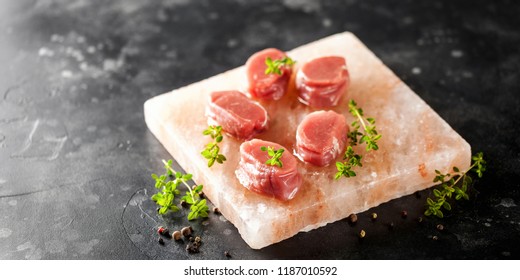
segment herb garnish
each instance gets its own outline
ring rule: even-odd
[[[283,147],[277,150],[274,150],[274,148],[269,146],[268,147],[262,146],[260,149],[263,151],[267,151],[269,156],[271,156],[271,158],[266,161],[265,164],[273,166],[276,165],[281,168],[283,167],[283,164],[281,160],[282,155],[284,151]]]
[[[377,150],[379,149],[377,142],[382,136],[376,131],[375,120],[374,118],[368,118],[364,119],[363,110],[357,107],[357,103],[353,100],[349,100],[349,112],[357,119],[351,123],[352,129],[347,135],[350,144],[345,151],[343,158],[343,162],[336,162],[336,167],[338,171],[335,176],[335,179],[339,179],[343,176],[348,178],[356,176],[356,173],[351,169],[356,166],[363,167],[361,162],[362,156],[355,153],[352,147],[358,144],[366,143],[366,151]],[[360,127],[363,127],[364,133],[360,132]]]
[[[153,195],[152,200],[156,202],[160,206],[159,210],[159,214],[166,214],[169,210],[175,212],[180,211],[175,202],[175,195],[179,195],[180,191],[176,188],[182,183],[186,186],[187,190],[184,196],[179,199],[190,205],[190,212],[188,215],[188,220],[192,220],[201,217],[208,217],[208,207],[205,199],[201,199],[199,194],[202,190],[204,186],[200,185],[192,187],[191,188],[187,182],[192,179],[192,174],[183,174],[174,170],[172,167],[173,160],[163,161],[166,173],[159,176],[153,173],[151,177],[156,180],[155,187],[161,191]],[[175,180],[168,180],[168,177],[175,177]]]
[[[202,156],[208,160],[208,167],[211,167],[215,162],[215,161],[221,164],[226,161],[226,157],[222,154],[220,154],[220,148],[218,145],[223,139],[222,130],[221,126],[210,125],[207,129],[203,131],[203,135],[208,135],[214,140],[205,146],[205,149],[201,151]]]
[[[343,176],[347,177],[347,178],[356,176],[356,173],[352,170],[351,170],[353,166],[358,166],[362,167],[362,163],[361,162],[362,156],[356,154],[351,146],[348,146],[343,158],[344,162],[336,162],[336,166],[338,171],[335,175],[335,179],[338,179]]]
[[[377,133],[375,125],[375,118],[366,118],[366,123],[363,117],[363,110],[360,108],[358,108],[356,102],[353,100],[349,100],[349,112],[358,119],[351,124],[353,128],[351,132],[347,134],[351,145],[366,143],[366,151],[374,150],[378,150],[377,140],[381,139],[381,135]],[[364,128],[365,134],[359,132],[360,124]],[[361,137],[358,143],[358,136],[362,136]]]
[[[462,198],[469,201],[469,197],[467,193],[468,187],[472,182],[472,178],[467,173],[473,170],[480,179],[486,169],[486,163],[483,157],[483,153],[479,152],[474,156],[472,158],[473,163],[466,172],[461,172],[458,167],[453,167],[453,174],[449,173],[443,174],[438,170],[435,170],[436,176],[432,182],[440,182],[441,184],[439,188],[433,189],[434,199],[427,198],[427,210],[423,213],[427,216],[433,215],[440,218],[444,217],[441,207],[448,211],[451,210],[451,205],[446,199],[451,198],[454,193],[455,195],[455,200],[459,200]]]
[[[266,57],[265,63],[267,66],[266,71],[265,69],[265,74],[275,74],[282,75],[281,67],[285,66],[291,66],[295,64],[297,62],[288,57],[281,59],[272,60],[270,57]]]
[[[174,182],[170,181],[166,182],[166,175],[159,176],[155,174],[151,174],[152,178],[156,180],[155,187],[161,190],[161,192],[157,193],[152,196],[152,200],[156,202],[156,204],[160,206],[159,210],[159,214],[165,214],[169,210],[176,212],[180,210],[174,203],[175,194],[176,196],[181,192],[177,188],[178,184],[174,184]]]

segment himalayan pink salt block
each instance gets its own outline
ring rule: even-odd
[[[208,126],[205,112],[206,102],[211,92],[243,88],[247,79],[243,66],[201,81],[152,98],[144,104],[145,120],[150,130],[186,172],[192,173],[196,184],[204,184],[204,193],[220,210],[225,217],[236,226],[242,237],[251,248],[258,249],[291,237],[302,231],[308,231],[347,217],[352,213],[358,213],[388,201],[432,186],[436,169],[447,173],[454,165],[465,171],[470,166],[471,150],[469,144],[458,134],[350,32],[333,35],[297,48],[286,53],[297,62],[295,72],[299,64],[321,56],[341,56],[345,58],[350,76],[350,84],[348,91],[333,110],[345,116],[348,124],[354,120],[348,111],[348,101],[353,98],[364,111],[365,115],[376,119],[378,131],[383,137],[378,141],[379,150],[366,153],[363,146],[356,146],[355,151],[363,156],[363,168],[356,168],[357,177],[334,180],[335,164],[320,168],[300,161],[297,168],[302,175],[303,182],[299,190],[291,200],[285,202],[255,193],[242,186],[234,174],[240,159],[239,147],[242,142],[231,137],[225,137],[221,144],[221,152],[228,158],[224,164],[216,164],[210,168],[200,152],[211,139],[202,135],[202,131]],[[255,137],[263,140],[275,142],[288,148],[295,147],[296,129],[301,120],[313,110],[297,101],[297,93],[293,88],[279,100],[264,104],[272,119],[269,129]]]

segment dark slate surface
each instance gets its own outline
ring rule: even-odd
[[[185,0],[153,1],[12,1],[1,1],[0,14],[0,259],[225,259],[223,251],[230,251],[234,259],[485,259],[519,258],[520,246],[519,184],[520,180],[520,105],[518,76],[520,64],[519,5],[511,1],[296,1],[191,1]],[[160,159],[170,156],[147,129],[143,120],[142,104],[148,98],[241,65],[251,53],[270,46],[287,49],[345,30],[353,32],[470,143],[475,151],[483,151],[489,162],[488,172],[472,191],[471,201],[460,203],[444,220],[430,219],[418,223],[428,191],[395,200],[360,215],[358,225],[352,226],[344,220],[259,250],[252,250],[242,241],[234,227],[222,217],[213,215],[205,222],[191,224],[204,241],[200,254],[188,255],[183,245],[168,241],[164,247],[157,244],[154,226],[169,224],[155,214],[155,207],[149,198],[154,190],[149,174],[161,171]],[[172,220],[175,228],[190,224],[182,218]],[[361,243],[355,235],[363,228],[368,236]],[[377,211],[380,219],[371,223],[369,214]],[[439,233],[434,226],[440,222],[447,229]],[[409,211],[406,219],[399,217],[402,210]],[[392,231],[386,225],[391,222],[395,225]]]

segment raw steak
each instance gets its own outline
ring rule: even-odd
[[[344,116],[332,111],[318,111],[308,114],[297,128],[296,139],[296,148],[297,156],[304,161],[319,166],[325,166],[329,164],[340,154],[344,151],[347,138],[348,128]]]
[[[255,139],[252,140],[242,143],[240,147],[240,155],[241,157],[238,168],[235,173],[238,179],[243,186],[255,192],[284,201],[292,199],[299,189],[303,180],[297,169],[297,159],[287,151],[287,149],[276,143]],[[261,150],[261,147],[271,147],[275,150],[284,149],[285,151],[281,157],[282,167],[266,165],[266,161],[270,158],[267,152]]]
[[[288,67],[281,67],[282,75],[274,74],[264,74],[267,67],[265,62],[268,57],[273,60],[282,59],[288,55],[278,49],[270,48],[258,52],[254,54],[247,60],[246,65],[247,80],[248,82],[247,92],[252,98],[266,100],[278,100],[286,93],[288,82],[292,73],[292,68]]]
[[[299,68],[296,79],[296,86],[299,92],[299,97],[301,102],[310,106],[319,108],[336,106],[341,98],[344,94],[349,84],[349,74],[347,70],[345,58],[337,56],[327,56],[311,60]]]
[[[206,113],[209,118],[208,122],[211,124],[221,125],[224,131],[239,139],[251,139],[255,135],[265,130],[268,125],[268,116],[266,110],[259,104],[251,100],[238,91],[219,91],[210,93],[210,98]]]
[[[376,119],[378,131],[383,137],[378,141],[379,150],[367,153],[362,146],[356,146],[355,151],[363,156],[363,168],[355,169],[357,177],[334,180],[335,166],[318,167],[298,161],[298,169],[302,175],[302,186],[293,199],[285,202],[258,194],[243,187],[234,174],[240,160],[240,141],[226,136],[221,144],[221,151],[227,158],[226,163],[208,168],[206,160],[199,153],[210,140],[201,133],[207,126],[207,119],[204,113],[207,100],[211,92],[239,88],[244,85],[245,67],[240,67],[148,100],[144,106],[146,123],[151,131],[186,172],[192,173],[197,184],[204,184],[204,192],[230,222],[235,225],[243,238],[252,248],[258,249],[291,237],[301,231],[308,231],[346,217],[352,213],[358,213],[388,201],[432,186],[436,168],[445,174],[457,165],[462,171],[469,169],[471,150],[467,142],[459,135],[352,34],[347,32],[328,37],[297,48],[286,53],[299,64],[326,55],[344,57],[348,62],[350,81],[347,98],[343,98],[333,110],[343,115],[349,124],[354,120],[348,111],[348,101],[353,98],[367,115]],[[256,137],[260,139],[278,143],[289,149],[295,149],[297,125],[314,109],[299,102],[297,90],[289,90],[278,102],[271,102],[265,107],[271,118],[269,129]]]

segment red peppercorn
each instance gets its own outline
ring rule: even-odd
[[[157,233],[161,235],[164,234],[165,228],[163,227],[159,227],[157,232],[159,232]]]
[[[171,238],[171,237],[170,233],[168,229],[161,226],[162,227],[159,227],[157,231],[159,235],[161,235],[167,238]]]

